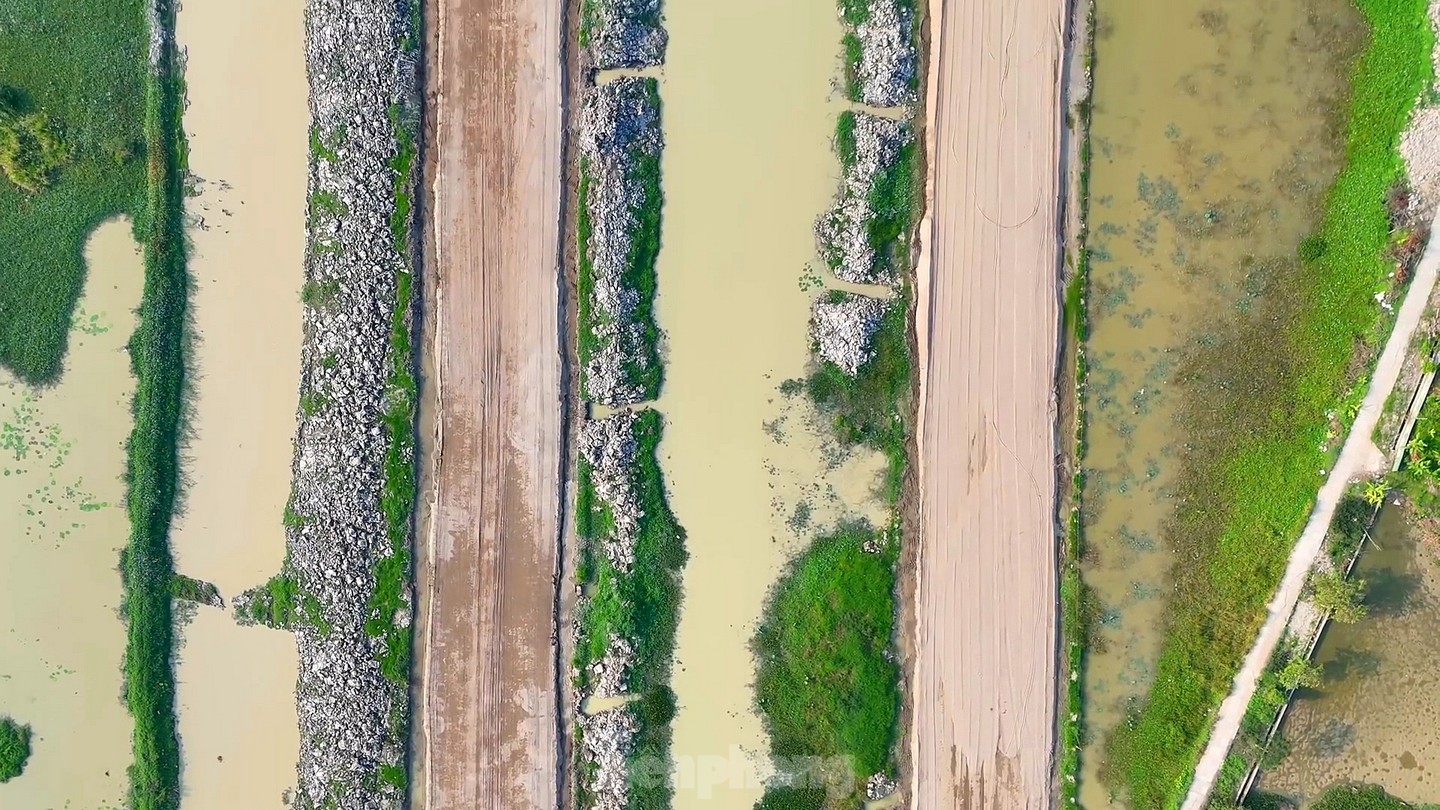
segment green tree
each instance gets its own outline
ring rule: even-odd
[[[1310,688],[1317,688],[1321,685],[1323,670],[1318,664],[1303,656],[1297,655],[1288,660],[1277,674],[1277,679],[1281,685],[1287,689]]]
[[[1330,612],[1334,620],[1343,623],[1354,623],[1365,617],[1367,610],[1363,603],[1367,583],[1358,579],[1348,579],[1339,571],[1332,571],[1312,577],[1313,597],[1315,604],[1323,610]]]
[[[21,726],[9,717],[0,717],[0,784],[8,781],[22,774],[31,752],[30,742],[31,732],[28,726]]]

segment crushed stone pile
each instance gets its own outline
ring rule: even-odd
[[[654,324],[640,322],[637,313],[641,295],[628,275],[645,206],[658,204],[658,200],[648,200],[640,163],[658,158],[662,145],[658,91],[654,79],[626,77],[592,88],[585,99],[580,134],[581,160],[590,183],[583,203],[592,229],[585,249],[591,266],[590,321],[595,346],[584,366],[584,392],[590,400],[609,406],[637,403],[653,395],[639,379],[657,361],[655,345],[648,335]]]
[[[595,68],[601,70],[624,68],[636,69],[661,65],[664,61],[667,42],[667,36],[661,21],[659,0],[586,0],[582,10],[590,57]]]
[[[914,35],[914,14],[894,0],[871,0],[868,4],[868,19],[850,29],[860,44],[860,60],[856,70],[856,100],[875,107],[899,107],[915,103],[916,97],[918,55]]]
[[[613,519],[614,529],[612,536],[604,540],[603,551],[606,557],[619,572],[628,573],[634,564],[636,540],[644,514],[636,487],[636,466],[638,443],[635,433],[636,415],[626,410],[604,418],[587,421],[581,428],[579,440],[580,454],[592,467],[591,477],[596,493],[609,509]]]
[[[811,335],[821,358],[834,364],[853,377],[873,356],[873,340],[888,307],[888,302],[868,296],[836,291],[816,300],[812,306]]]
[[[905,122],[859,112],[855,116],[854,136],[855,154],[853,159],[846,165],[832,206],[816,221],[815,232],[820,252],[838,278],[854,283],[875,284],[897,284],[897,276],[889,266],[889,259],[872,240],[871,224],[881,212],[875,210],[873,193],[880,178],[897,165],[903,148],[912,141],[912,130]]]

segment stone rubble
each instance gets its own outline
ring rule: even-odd
[[[656,394],[637,380],[638,373],[657,362],[655,348],[647,338],[648,325],[635,318],[641,295],[625,278],[640,226],[639,214],[648,203],[644,183],[636,171],[643,157],[657,158],[663,145],[657,84],[652,78],[625,77],[591,88],[584,102],[580,138],[581,160],[590,181],[584,203],[592,228],[586,249],[592,274],[590,325],[597,345],[584,367],[585,392],[590,400],[609,406],[638,403]]]
[[[888,302],[868,296],[835,291],[817,299],[812,306],[811,335],[821,358],[834,364],[853,377],[873,355],[873,338],[888,307]]]
[[[895,780],[890,779],[884,772],[873,774],[867,781],[865,787],[865,796],[867,801],[877,801],[889,797],[895,791],[898,786]]]
[[[390,344],[398,274],[409,272],[408,259],[398,251],[389,223],[396,206],[396,179],[390,161],[397,152],[397,125],[388,112],[397,104],[408,121],[418,117],[416,56],[401,49],[409,24],[408,3],[391,0],[307,0],[306,55],[312,126],[326,153],[312,156],[308,191],[334,194],[347,212],[343,217],[321,216],[308,223],[307,283],[331,285],[336,291],[323,306],[305,307],[301,390],[323,399],[324,407],[299,411],[295,443],[293,512],[300,518],[287,528],[289,569],[301,590],[315,596],[331,629],[323,634],[307,622],[296,628],[300,665],[296,690],[301,741],[294,807],[340,810],[399,810],[406,800],[405,792],[379,778],[382,766],[406,766],[407,688],[384,677],[377,659],[385,641],[366,632],[368,605],[376,590],[374,566],[393,551],[380,505],[387,443],[380,416],[395,392],[387,391]]]
[[[580,429],[579,452],[591,467],[591,482],[596,494],[612,514],[613,531],[610,537],[598,538],[606,558],[622,575],[631,571],[635,563],[635,547],[644,514],[637,490],[639,441],[635,431],[640,416],[630,411],[619,411],[603,418],[587,420]],[[598,810],[624,810],[629,800],[628,763],[638,725],[628,709],[623,707],[580,718],[584,741],[581,754],[587,789],[595,795]],[[611,633],[602,657],[588,665],[588,694],[578,696],[581,704],[587,698],[619,698],[631,693],[630,676],[636,661],[636,648],[630,639]],[[582,627],[577,623],[574,628],[577,636]]]
[[[909,144],[913,136],[911,128],[905,122],[856,111],[854,131],[855,158],[845,169],[833,204],[816,222],[815,233],[821,254],[839,279],[855,283],[874,284],[896,284],[898,279],[889,266],[889,259],[878,251],[871,238],[870,224],[879,213],[872,206],[872,194],[878,179],[898,162],[903,148]]]
[[[592,482],[596,493],[610,510],[614,525],[613,536],[604,539],[603,551],[607,559],[620,573],[629,573],[634,563],[636,542],[640,523],[644,516],[635,484],[638,443],[635,433],[636,415],[626,410],[604,418],[589,420],[582,426],[579,439],[580,453],[592,467]]]
[[[661,22],[659,0],[586,0],[583,11],[591,60],[595,68],[601,70],[624,68],[635,69],[662,65],[667,44],[667,35]]]
[[[630,641],[615,634],[610,635],[604,657],[590,665],[592,696],[599,698],[614,698],[623,696],[629,693],[629,676],[635,662],[635,650]]]
[[[916,100],[916,83],[918,59],[915,41],[913,13],[894,0],[872,0],[868,3],[869,19],[850,29],[860,42],[860,61],[857,68],[858,102],[877,107],[898,107],[913,104]]]
[[[583,735],[583,756],[586,763],[594,765],[593,769],[587,768],[587,787],[595,796],[594,810],[628,810],[630,795],[630,775],[629,757],[635,749],[635,738],[639,730],[638,722],[629,707],[621,707],[578,718]]]

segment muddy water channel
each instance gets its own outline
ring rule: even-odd
[[[1318,220],[1318,202],[1338,167],[1337,129],[1348,61],[1362,29],[1349,0],[1101,0],[1098,4],[1090,217],[1092,254],[1088,410],[1086,577],[1099,602],[1098,636],[1085,673],[1087,744],[1083,757],[1081,803],[1093,810],[1113,803],[1100,778],[1105,740],[1153,680],[1172,563],[1163,532],[1175,509],[1174,492],[1182,450],[1203,461],[1205,450],[1177,419],[1180,402],[1208,396],[1205,389],[1177,382],[1188,358],[1217,341],[1275,291],[1272,280],[1294,267],[1296,246]]]
[[[130,529],[124,508],[125,442],[131,429],[130,404],[134,383],[125,346],[134,328],[143,279],[142,261],[128,221],[116,220],[100,225],[86,246],[87,279],[75,312],[62,378],[52,388],[32,389],[0,371],[0,675],[0,712],[33,729],[32,754],[24,775],[0,786],[0,808],[120,808],[127,787],[126,770],[131,762],[131,722],[121,698],[125,627],[120,619],[121,581],[116,566]]]
[[[226,600],[280,572],[285,550],[283,515],[288,493],[299,376],[308,125],[301,0],[186,0],[178,16],[177,36],[186,53],[187,108],[184,115],[191,171],[199,177],[198,195],[189,199],[193,316],[198,339],[191,358],[197,369],[185,469],[190,483],[171,538],[179,572],[215,584]],[[296,645],[290,633],[236,625],[228,612],[206,607],[184,628],[177,675],[185,792],[181,807],[223,810],[282,808],[282,793],[294,785],[298,735],[293,693],[297,669]]]
[[[1368,583],[1368,617],[1354,625],[1330,624],[1316,653],[1325,675],[1321,689],[1304,691],[1291,708],[1282,731],[1292,750],[1280,765],[1264,775],[1259,787],[1305,802],[1316,798],[1328,787],[1344,780],[1378,784],[1395,796],[1416,804],[1440,803],[1440,674],[1435,665],[1440,655],[1440,551],[1420,543],[1400,508],[1386,508],[1372,531],[1376,545],[1367,546],[1355,572]]]
[[[768,742],[754,707],[754,660],[748,648],[767,592],[786,561],[817,528],[845,515],[884,518],[876,492],[884,460],[869,452],[843,459],[821,442],[822,431],[805,401],[779,393],[780,382],[803,376],[809,358],[807,326],[813,290],[803,289],[802,278],[817,260],[812,225],[833,194],[839,167],[829,145],[841,104],[831,86],[839,70],[840,23],[831,0],[775,3],[771,0],[670,0],[665,7],[670,43],[661,85],[666,143],[662,167],[666,201],[658,275],[658,320],[667,337],[667,378],[658,408],[667,420],[660,461],[689,550],[673,684],[680,707],[674,724],[677,809],[749,810],[762,793],[761,777],[768,772]]]

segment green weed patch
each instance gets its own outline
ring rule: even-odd
[[[1385,259],[1391,234],[1385,194],[1403,173],[1396,145],[1416,99],[1431,84],[1431,34],[1424,0],[1356,0],[1370,26],[1370,42],[1353,70],[1344,165],[1327,195],[1318,240],[1281,280],[1282,288],[1236,336],[1198,358],[1192,373],[1220,381],[1242,371],[1247,384],[1230,389],[1215,383],[1209,389],[1234,401],[1205,403],[1205,412],[1187,408],[1193,441],[1209,447],[1208,458],[1187,460],[1186,476],[1178,485],[1177,500],[1182,504],[1167,534],[1177,560],[1166,635],[1154,685],[1141,708],[1113,736],[1109,745],[1111,779],[1137,810],[1175,807],[1183,797],[1216,710],[1255,635],[1297,535],[1309,512],[1328,456],[1320,449],[1340,394],[1353,385],[1349,370],[1357,345],[1371,335],[1378,314],[1372,296],[1390,270]]]
[[[898,552],[897,539],[862,525],[849,525],[818,539],[792,562],[771,593],[753,645],[757,658],[756,701],[769,734],[772,755],[782,761],[808,757],[849,757],[853,787],[857,796],[870,774],[890,770],[899,712],[899,667],[889,655],[895,620],[895,559]],[[797,788],[771,789],[768,807],[807,806],[813,794]]]

